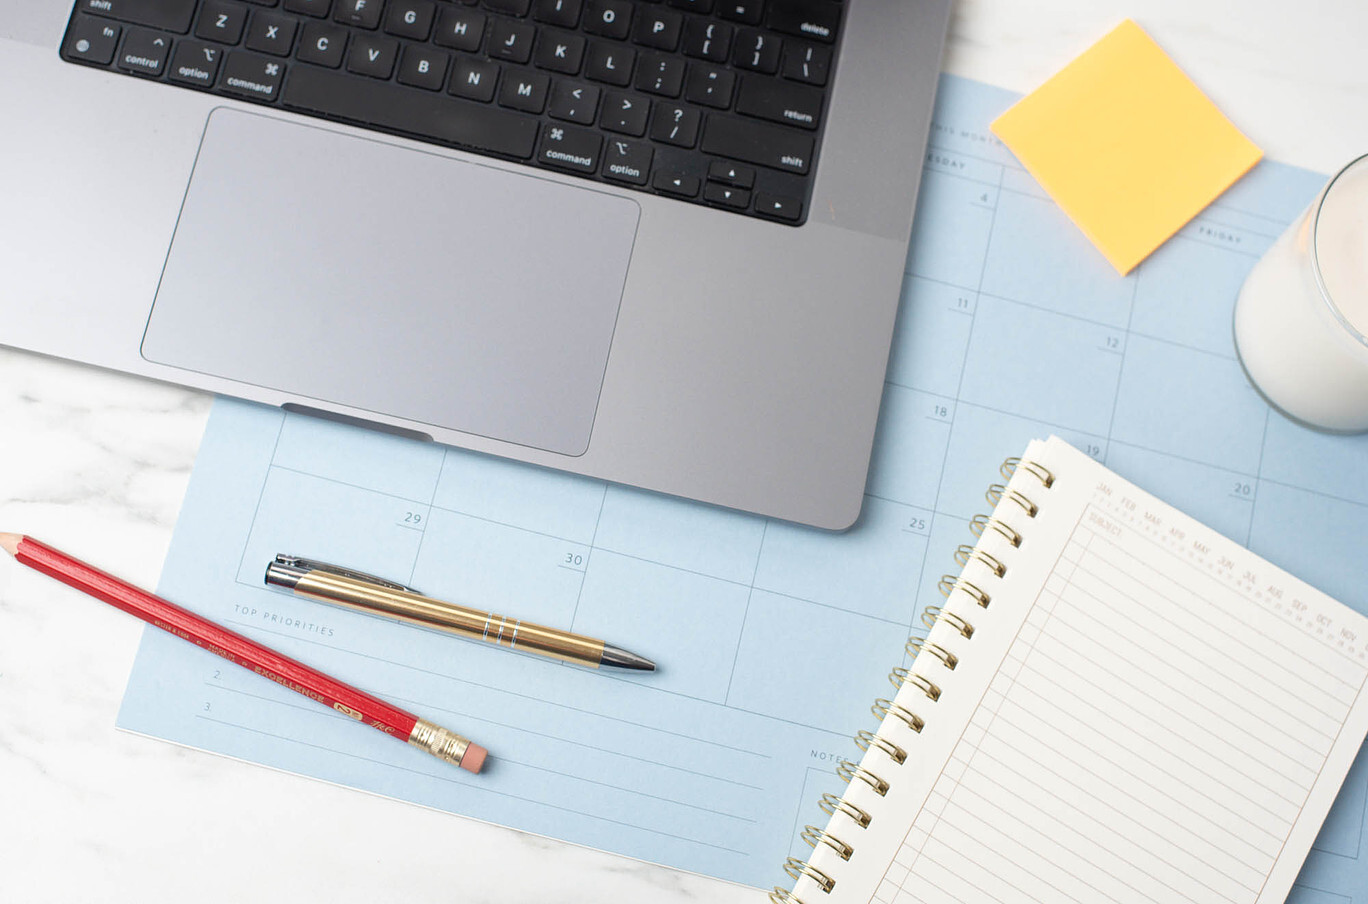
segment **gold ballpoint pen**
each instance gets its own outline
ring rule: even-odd
[[[593,668],[605,666],[640,671],[655,671],[654,662],[603,641],[427,597],[407,586],[353,570],[295,556],[279,555],[266,567],[265,584],[291,590],[295,594],[353,610],[383,615],[416,625],[437,629],[512,650],[528,652]]]

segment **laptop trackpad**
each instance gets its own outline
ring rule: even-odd
[[[149,361],[572,456],[587,448],[639,217],[636,202],[600,192],[263,116],[220,108],[210,115],[141,349]]]

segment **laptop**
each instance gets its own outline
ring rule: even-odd
[[[950,0],[38,0],[0,0],[0,199],[0,344],[822,528],[847,528],[861,511]]]

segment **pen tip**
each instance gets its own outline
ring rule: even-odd
[[[19,544],[22,539],[22,535],[11,533],[6,533],[0,532],[0,547],[13,556],[17,556],[17,552]]]
[[[606,643],[599,665],[639,671],[655,671],[655,665],[651,660]]]

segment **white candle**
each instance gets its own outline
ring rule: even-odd
[[[1266,398],[1285,413],[1311,427],[1336,432],[1368,432],[1368,296],[1368,156],[1355,161],[1334,177],[1306,213],[1277,240],[1248,276],[1237,301],[1234,320],[1236,349],[1249,377]]]

